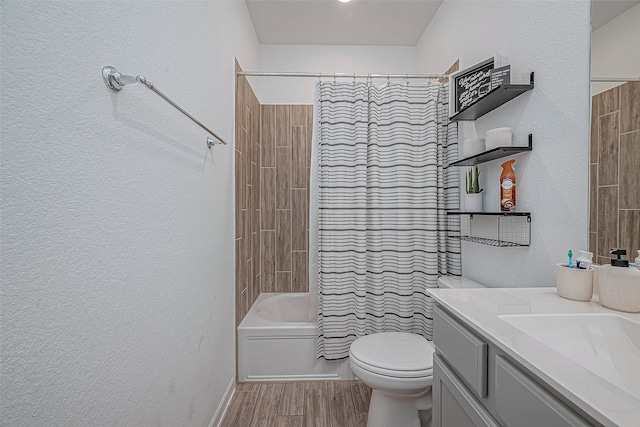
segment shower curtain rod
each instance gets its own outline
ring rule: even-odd
[[[301,77],[324,78],[365,78],[370,79],[374,78],[397,79],[448,79],[450,76],[443,74],[384,74],[362,73],[322,73],[300,72],[269,72],[247,71],[238,71],[236,75],[241,76],[277,77]]]
[[[640,82],[640,77],[633,77],[629,78],[623,77],[593,77],[592,79],[591,77],[591,82]]]

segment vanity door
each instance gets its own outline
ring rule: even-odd
[[[447,365],[440,356],[434,353],[433,366],[434,375],[433,390],[433,427],[499,427],[499,425]]]
[[[565,427],[593,427],[567,407],[505,358],[496,356],[496,407],[497,415],[506,427],[537,427],[542,426]]]

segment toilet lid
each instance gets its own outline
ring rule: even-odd
[[[396,332],[385,332],[368,335],[355,340],[351,345],[350,356],[353,362],[365,369],[385,375],[404,377],[432,376],[432,369],[434,348],[431,343],[421,336],[416,334]]]

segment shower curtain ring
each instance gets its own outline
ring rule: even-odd
[[[353,77],[353,85],[355,85],[356,81],[356,75],[354,72]]]

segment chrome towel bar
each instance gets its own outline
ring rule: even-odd
[[[150,89],[170,104],[189,118],[215,138],[207,137],[206,141],[209,148],[222,144],[227,145],[227,143],[214,132],[212,131],[159,90],[142,75],[133,76],[121,74],[113,67],[109,66],[105,66],[102,70],[103,81],[108,88],[118,93],[125,85],[133,83],[140,83]]]

